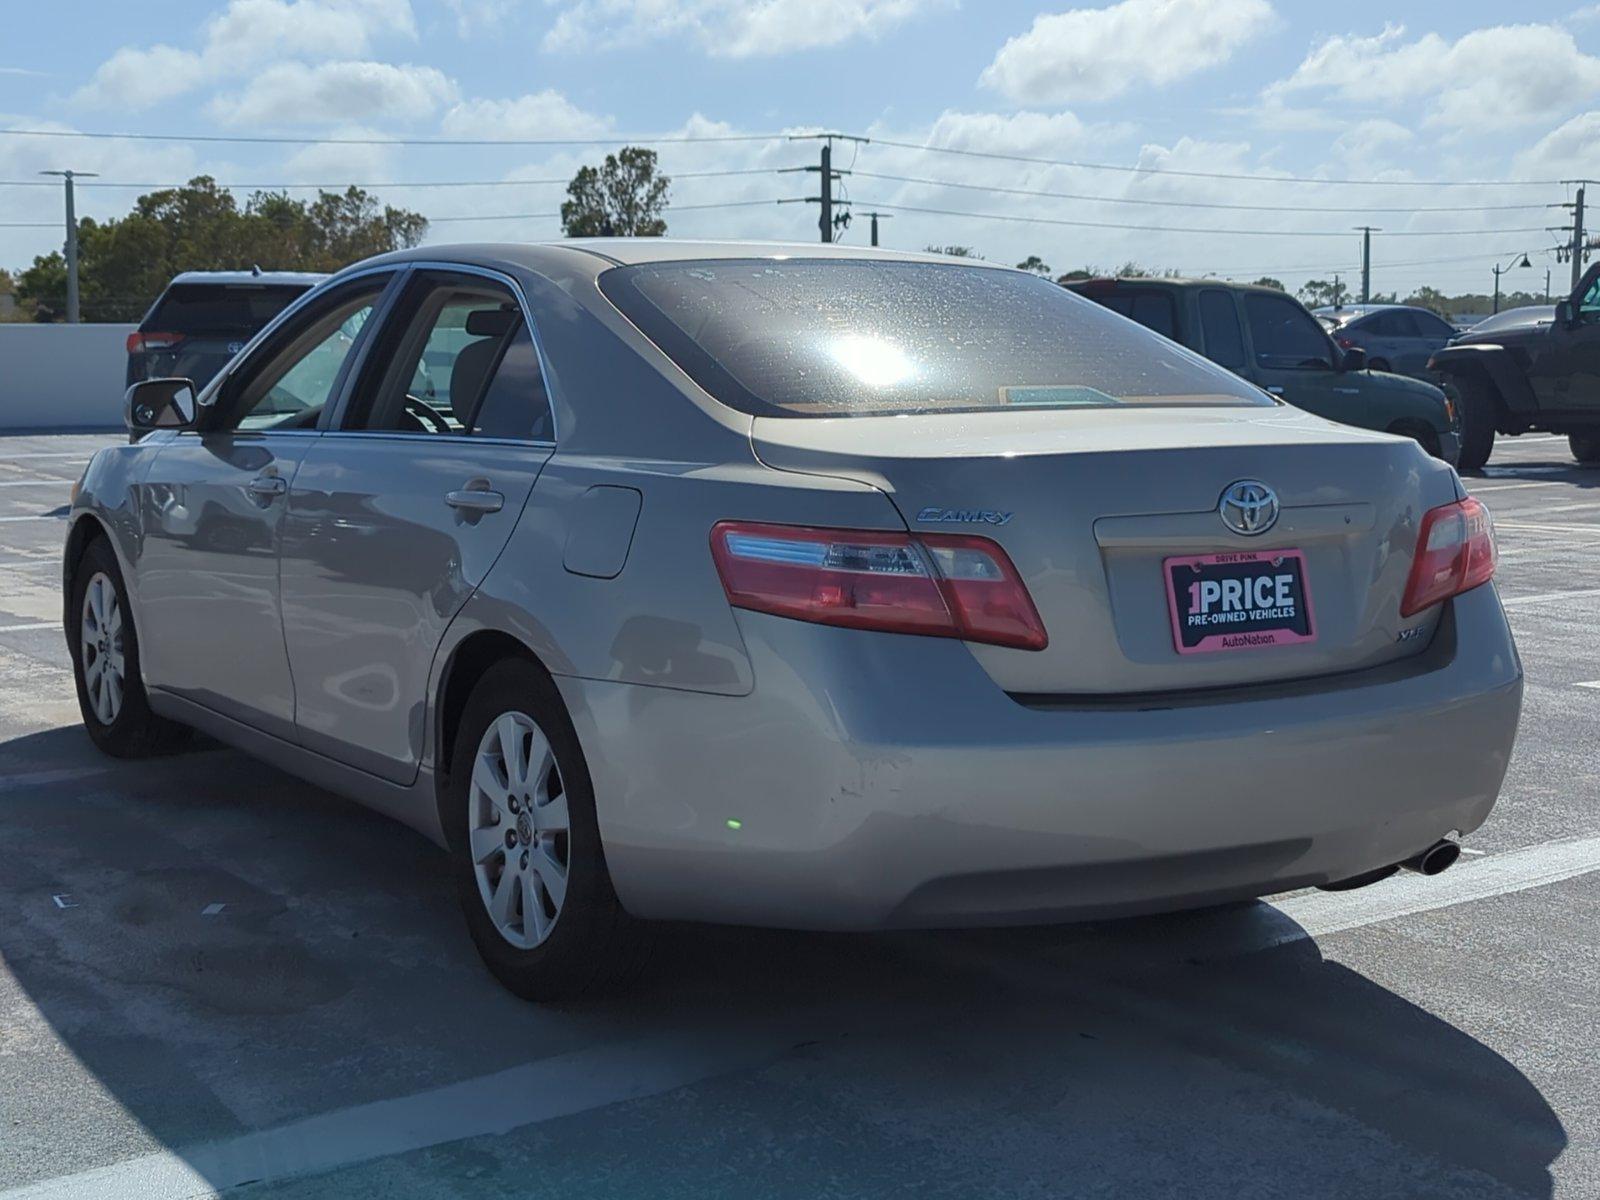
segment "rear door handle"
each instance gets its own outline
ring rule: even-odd
[[[504,504],[504,495],[498,492],[470,487],[466,489],[451,491],[445,496],[446,503],[457,510],[481,513],[499,512]]]
[[[254,496],[269,499],[284,494],[288,487],[287,482],[281,476],[273,475],[260,475],[251,480],[247,486],[247,490]]]
[[[1266,390],[1270,393],[1276,395],[1282,395],[1284,392],[1284,388],[1280,386],[1269,386]]]

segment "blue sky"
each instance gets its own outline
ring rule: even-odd
[[[203,171],[235,183],[392,183],[380,195],[436,218],[431,241],[557,237],[560,185],[405,187],[403,183],[565,178],[608,146],[455,148],[391,145],[261,145],[15,136],[5,130],[362,138],[582,138],[720,136],[837,129],[876,139],[838,152],[855,209],[894,211],[882,228],[885,245],[969,244],[996,261],[1038,254],[1058,270],[1126,262],[1249,278],[1266,271],[1292,283],[1358,264],[1357,224],[1374,224],[1374,288],[1488,289],[1491,263],[1525,249],[1537,267],[1511,276],[1510,286],[1543,286],[1554,204],[1570,198],[1559,180],[1600,172],[1600,5],[1544,4],[1458,3],[1268,0],[1123,0],[1115,4],[906,0],[195,0],[161,5],[161,20],[129,19],[125,4],[15,5],[0,53],[0,181],[26,181],[50,166],[99,171],[106,183],[170,183]],[[673,142],[658,146],[680,211],[668,215],[672,235],[814,239],[815,206],[769,202],[803,195],[814,179],[777,170],[815,162],[814,142],[773,141]],[[20,266],[59,243],[59,193],[0,182],[0,265]],[[103,217],[124,211],[136,190],[85,186],[79,211]],[[1145,168],[1113,171],[907,149],[884,141],[1049,160]],[[1524,181],[1515,186],[1424,186],[1414,181]],[[865,240],[864,218],[844,238]],[[720,169],[751,174],[694,179]]]

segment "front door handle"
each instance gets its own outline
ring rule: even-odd
[[[466,489],[450,491],[445,498],[448,505],[460,511],[479,513],[490,513],[500,511],[504,504],[504,497],[501,493],[469,485]]]
[[[250,481],[246,489],[254,496],[261,498],[268,499],[284,494],[288,487],[286,480],[277,475],[259,475]]]

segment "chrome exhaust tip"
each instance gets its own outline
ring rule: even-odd
[[[1405,869],[1429,877],[1440,874],[1455,864],[1461,855],[1461,846],[1452,839],[1446,838],[1436,842],[1425,850],[1398,864]]]

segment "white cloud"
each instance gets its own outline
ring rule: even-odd
[[[1369,164],[1380,159],[1389,152],[1414,141],[1416,136],[1411,130],[1390,119],[1374,118],[1347,125],[1335,140],[1334,147],[1348,162]]]
[[[184,94],[199,83],[202,70],[200,55],[162,44],[148,48],[125,47],[118,50],[99,67],[90,83],[77,93],[76,100],[90,107],[138,111]]]
[[[1593,162],[1600,153],[1600,111],[1587,111],[1571,118],[1541,138],[1531,146],[1516,156],[1509,174],[1510,178],[1563,178],[1583,173],[1574,166]]]
[[[480,30],[493,30],[503,22],[517,5],[517,0],[443,0],[446,5],[456,17],[457,31],[462,38],[470,37]]]
[[[1240,47],[1273,27],[1277,20],[1269,0],[1123,0],[1106,8],[1073,10],[1038,16],[1028,31],[1005,42],[979,81],[1020,104],[1049,105],[1109,99],[1140,85],[1165,85],[1227,62]]]
[[[956,0],[565,0],[565,7],[543,39],[544,50],[568,52],[642,43],[667,37],[688,36],[711,56],[733,58],[771,56],[843,43],[861,37],[872,38],[929,10],[952,7]]]
[[[316,59],[351,59],[367,53],[374,42],[392,35],[414,40],[418,33],[409,0],[232,0],[224,10],[204,23],[204,42],[198,52],[168,46],[123,47],[102,63],[89,83],[73,97],[85,107],[135,111],[146,109],[250,66],[282,56]]]
[[[1373,36],[1339,35],[1317,44],[1290,76],[1265,88],[1263,99],[1269,106],[1296,95],[1335,99],[1365,111],[1409,104],[1421,106],[1427,124],[1458,129],[1505,129],[1548,118],[1600,92],[1600,59],[1581,52],[1569,31],[1553,25],[1524,24],[1473,30],[1453,42],[1432,32],[1407,42],[1403,26],[1391,25]]]
[[[239,92],[218,94],[209,107],[216,120],[233,125],[325,124],[382,119],[405,122],[426,118],[457,98],[454,82],[435,68],[362,61],[344,61],[310,65],[296,62],[278,63],[252,75]]]
[[[606,132],[612,125],[610,118],[593,114],[579,108],[556,90],[548,89],[509,100],[480,99],[464,101],[453,106],[443,117],[441,127],[444,134],[457,137],[550,138],[591,136]]]

